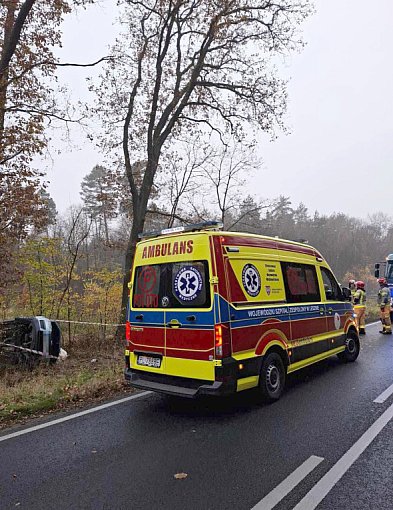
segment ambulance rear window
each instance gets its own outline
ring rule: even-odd
[[[208,264],[207,261],[188,261],[171,263],[142,266],[137,267],[135,271],[133,290],[133,297],[132,304],[133,308],[205,308],[210,307],[211,302],[209,280]]]

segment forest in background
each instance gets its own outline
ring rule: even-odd
[[[253,189],[254,174],[263,172],[262,163],[255,158],[255,148],[265,134],[273,138],[286,126],[287,82],[280,77],[275,64],[279,58],[302,49],[301,26],[314,9],[309,0],[278,0],[274,3],[245,0],[168,0],[118,0],[118,36],[108,52],[93,62],[60,62],[55,49],[61,47],[63,22],[70,13],[92,8],[96,0],[9,0],[0,4],[0,269],[0,312],[3,319],[24,315],[44,315],[60,321],[67,349],[92,343],[102,346],[112,337],[118,323],[124,322],[129,272],[139,232],[215,219],[222,221],[227,229],[307,241],[322,252],[343,284],[351,277],[364,279],[369,289],[375,288],[372,266],[393,250],[393,219],[380,213],[363,220],[338,213],[328,215],[307,211],[307,204],[295,205],[267,182],[266,189]],[[64,146],[54,150],[67,150],[67,135],[74,125],[82,127],[107,161],[107,167],[97,165],[86,175],[81,186],[81,204],[60,215],[45,188],[45,169],[36,163],[52,150],[50,139],[56,128],[65,134]],[[100,76],[87,82],[92,101],[85,105],[59,82],[59,68],[73,73],[77,68],[99,66]]]
[[[132,221],[132,211],[129,198],[121,180],[103,167],[97,166],[83,179],[81,190],[82,204],[71,208],[63,215],[57,214],[54,202],[46,194],[46,219],[44,224],[31,230],[27,237],[14,245],[14,255],[9,261],[0,295],[2,319],[18,316],[44,315],[52,319],[68,321],[61,324],[65,346],[71,350],[75,346],[88,349],[93,341],[98,348],[104,347],[107,340],[112,339],[118,323],[124,265],[124,251]],[[327,215],[309,212],[304,204],[293,205],[289,197],[280,196],[274,199],[258,200],[250,195],[239,201],[245,185],[240,169],[235,182],[228,183],[228,168],[222,172],[222,189],[210,186],[215,173],[210,173],[206,180],[199,174],[195,183],[191,178],[180,198],[170,183],[162,187],[151,204],[146,230],[154,230],[180,224],[195,223],[211,219],[223,219],[224,229],[247,232],[307,242],[321,251],[342,284],[346,285],[349,278],[362,279],[371,293],[376,292],[376,283],[373,273],[373,263],[383,260],[393,247],[393,219],[379,213],[365,220],[338,213]],[[199,205],[189,203],[188,191],[193,194],[197,184]],[[227,201],[225,210],[221,206],[224,193]],[[76,324],[82,322],[95,324]]]

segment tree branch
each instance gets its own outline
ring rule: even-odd
[[[21,32],[27,17],[29,14],[36,0],[26,0],[21,6],[17,17],[13,25],[11,33],[9,38],[6,42],[5,40],[3,50],[0,61],[0,82],[2,78],[4,73],[8,68],[10,61],[14,54],[18,43],[20,38]]]
[[[190,221],[185,219],[186,218],[181,217],[176,214],[169,213],[161,210],[154,210],[156,209],[150,210],[149,209],[145,211],[147,212],[145,213],[152,214],[157,214],[161,216],[168,217],[173,217],[184,223],[189,224],[190,224]]]

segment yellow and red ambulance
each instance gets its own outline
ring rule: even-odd
[[[270,401],[280,398],[287,374],[336,354],[344,361],[354,361],[359,353],[360,345],[348,289],[341,288],[327,263],[318,251],[307,244],[252,234],[220,231],[217,221],[148,234],[137,244],[130,285],[130,297],[126,335],[127,344],[125,377],[134,387],[193,398],[201,394],[224,395],[258,386],[264,399]]]

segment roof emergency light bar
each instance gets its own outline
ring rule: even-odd
[[[138,234],[139,239],[144,239],[152,237],[156,237],[162,235],[177,233],[191,232],[203,230],[219,230],[223,228],[223,223],[218,221],[208,221],[199,223],[169,228],[158,231],[153,231],[145,232]]]

